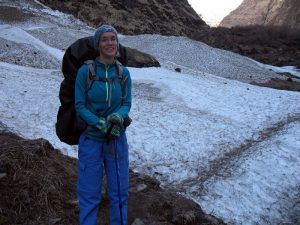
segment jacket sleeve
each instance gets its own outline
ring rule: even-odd
[[[75,107],[77,115],[81,117],[84,121],[86,121],[88,125],[95,126],[99,122],[99,118],[88,109],[86,105],[86,92],[87,74],[88,70],[86,65],[82,65],[84,66],[81,66],[77,73],[75,84]]]
[[[124,75],[126,79],[125,84],[125,88],[124,92],[126,92],[121,94],[125,95],[124,99],[122,99],[122,101],[121,106],[117,112],[124,118],[127,116],[131,108],[131,99],[132,101],[131,95],[132,83],[129,70],[125,67],[123,67],[124,69]]]

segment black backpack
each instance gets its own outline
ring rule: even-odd
[[[87,91],[91,86],[95,76],[95,70],[91,69],[94,67],[94,59],[100,54],[94,50],[93,43],[93,36],[89,36],[91,37],[82,38],[76,41],[68,47],[64,55],[62,63],[62,70],[64,77],[64,79],[61,84],[59,93],[59,97],[61,105],[58,110],[56,126],[56,133],[60,140],[70,145],[77,145],[81,133],[87,128],[87,124],[82,120],[77,117],[74,104],[75,102],[75,82],[78,69],[85,63],[88,65],[88,71]],[[116,65],[123,91],[124,78],[123,80],[123,72],[121,64],[126,65],[127,63],[127,59],[126,48],[120,44],[119,44],[117,61],[121,63]],[[129,125],[132,120],[128,117],[124,119],[124,127],[130,126]]]

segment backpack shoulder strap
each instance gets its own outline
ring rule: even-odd
[[[124,73],[122,65],[117,59],[115,62],[115,63],[117,70],[117,72],[119,76],[119,78],[123,78]]]
[[[96,68],[95,61],[93,60],[87,60],[84,62],[87,66],[88,71],[87,74],[86,91],[87,93],[91,87],[94,80],[95,80],[96,74]]]
[[[113,82],[117,81],[115,79],[111,79],[103,78],[96,77],[96,65],[94,60],[86,60],[84,63],[86,64],[88,69],[86,87],[86,92],[88,92],[92,85],[95,80],[101,81],[104,82]],[[123,94],[125,91],[125,83],[127,79],[128,78],[124,76],[124,72],[122,64],[117,60],[116,59],[115,63],[117,71],[118,77],[118,79],[121,85]],[[123,95],[124,97],[124,94]]]
[[[117,69],[118,77],[119,75],[119,80],[121,85],[122,95],[121,99],[127,98],[126,97],[127,95],[126,90],[125,83],[128,77],[125,77],[124,74],[124,70],[122,65],[117,59],[115,63]]]
[[[124,72],[122,64],[117,60],[116,60],[115,64],[117,69],[117,73],[119,77],[119,79],[121,83],[122,86],[126,85],[125,84],[125,80],[126,82],[127,77],[124,76]]]

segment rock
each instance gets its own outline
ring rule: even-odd
[[[175,68],[176,73],[177,72],[181,72],[181,68]]]
[[[72,206],[78,206],[79,201],[76,199],[71,200],[67,201],[67,205],[68,204]]]
[[[147,187],[147,185],[145,184],[141,184],[137,186],[136,189],[138,192],[145,190]]]
[[[0,173],[0,179],[5,178],[3,177],[7,177],[7,173]]]
[[[49,221],[49,225],[53,225],[56,224],[61,221],[61,218],[50,218]]]
[[[152,56],[146,53],[144,53],[132,48],[126,47],[128,63],[127,62],[127,66],[132,67],[142,68],[143,67],[160,67],[160,65],[158,61]]]
[[[137,218],[136,218],[132,224],[133,225],[145,225],[143,221],[141,219]]]
[[[137,184],[133,185],[133,187],[130,187],[129,190],[130,193],[135,193],[140,192],[146,189],[147,189],[147,185],[145,184]]]

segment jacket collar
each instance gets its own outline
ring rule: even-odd
[[[105,64],[100,61],[100,56],[96,57],[96,61],[95,59],[97,65],[104,66],[102,67],[107,67],[107,66],[111,67],[115,65],[116,61],[115,58],[112,63],[112,64],[105,65],[107,64]]]

